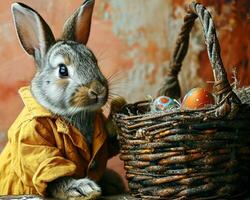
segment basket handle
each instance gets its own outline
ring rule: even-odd
[[[220,54],[220,47],[219,42],[217,38],[215,27],[211,16],[204,6],[198,3],[194,2],[189,5],[190,6],[184,19],[184,23],[178,36],[176,44],[172,58],[170,62],[170,65],[166,72],[168,76],[166,78],[163,86],[158,92],[159,95],[165,95],[174,98],[178,99],[181,95],[179,82],[177,77],[182,65],[182,62],[186,55],[188,49],[189,41],[189,36],[193,26],[196,18],[199,18],[201,25],[202,25],[209,59],[212,67],[214,79],[215,80],[214,87],[214,92],[218,99],[217,103],[223,100],[227,100],[227,104],[241,104],[240,100],[233,91],[228,81],[227,76]],[[229,113],[231,109],[226,109]],[[228,114],[227,112],[223,114]],[[223,105],[228,106],[229,105]]]

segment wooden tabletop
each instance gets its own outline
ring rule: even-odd
[[[0,199],[9,200],[57,200],[55,199],[47,198],[43,198],[39,196],[27,195],[22,195],[18,196],[0,196]],[[137,199],[129,195],[124,194],[126,195],[109,196],[105,197],[102,197],[98,200],[135,200]],[[250,197],[246,198],[240,199],[243,200],[250,200]],[[74,200],[84,200],[81,198],[77,198]]]
[[[10,196],[0,196],[0,199],[9,200],[55,200],[57,199],[48,198],[44,198],[39,196],[31,195],[24,195],[14,196],[8,195]],[[129,195],[116,195],[118,196],[112,196],[102,197],[98,200],[134,200],[136,199]],[[84,200],[81,198],[77,198],[74,200]]]

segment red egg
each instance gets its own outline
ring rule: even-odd
[[[188,92],[185,96],[182,102],[181,107],[181,108],[188,109],[197,109],[206,107],[215,103],[215,101],[213,95],[208,91],[204,88],[194,88]]]

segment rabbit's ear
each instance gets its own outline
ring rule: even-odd
[[[55,39],[51,30],[47,24],[39,14],[31,8],[21,3],[13,3],[11,7],[15,26],[20,42],[22,46],[28,54],[34,56],[36,60],[39,60],[44,57],[45,54],[52,43],[54,43]]]
[[[87,42],[89,37],[91,25],[92,14],[94,6],[95,1],[93,0],[85,0],[85,2],[74,12],[72,16],[68,18],[64,25],[63,31],[62,38],[66,40],[71,40],[76,41],[82,43],[83,43],[85,46]]]

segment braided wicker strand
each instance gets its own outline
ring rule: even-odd
[[[197,13],[197,14],[202,25],[204,34],[206,42],[208,55],[212,67],[215,80],[214,91],[218,97],[218,101],[222,101],[224,97],[228,95],[228,99],[226,100],[224,105],[218,110],[217,115],[222,117],[228,114],[231,119],[238,110],[239,104],[241,103],[239,99],[232,90],[232,89],[227,79],[227,74],[224,67],[220,54],[220,47],[219,42],[217,38],[215,27],[211,16],[209,12],[205,8],[205,7],[198,3],[193,3],[189,5],[191,11]]]
[[[171,97],[177,99],[179,99],[181,95],[180,85],[179,84],[178,77],[177,77],[182,65],[182,62],[186,55],[188,49],[189,41],[189,34],[192,29],[194,22],[197,17],[194,13],[189,13],[185,16],[184,21],[184,23],[178,36],[174,50],[172,58],[169,68],[165,70],[165,74],[167,74],[167,76],[162,87],[158,92],[158,95],[163,95]]]

